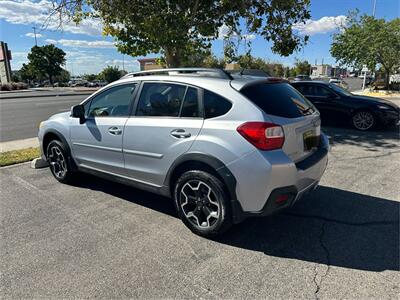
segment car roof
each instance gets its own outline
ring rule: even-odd
[[[247,86],[260,83],[271,82],[288,82],[282,78],[270,77],[265,77],[246,75],[238,76],[236,73],[233,77],[229,78],[210,77],[198,75],[198,76],[191,74],[174,74],[172,75],[151,75],[132,77],[124,77],[112,83],[112,85],[117,84],[124,82],[149,81],[161,81],[181,83],[185,84],[189,84],[195,86],[207,88],[211,88],[216,85],[229,85],[236,90],[239,91]]]
[[[304,81],[297,81],[292,83],[297,85],[300,84],[306,84],[304,83],[311,84],[320,84],[329,85],[329,82],[320,80],[308,80]]]

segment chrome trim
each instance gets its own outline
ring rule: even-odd
[[[80,164],[79,166],[80,168],[84,168],[99,172],[109,175],[115,176],[135,182],[159,188],[163,187],[162,186],[148,182],[130,177],[122,175],[108,171],[106,171],[93,167],[84,164]]]
[[[122,150],[121,148],[117,148],[101,146],[88,144],[81,143],[75,142],[72,143],[72,144],[77,146],[81,146],[91,148],[97,149],[110,151],[117,152],[122,152]]]
[[[150,157],[155,158],[161,159],[163,156],[163,154],[147,152],[132,150],[127,149],[123,149],[123,153],[125,153],[135,155]]]

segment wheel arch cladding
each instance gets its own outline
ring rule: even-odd
[[[229,169],[225,165],[225,164],[218,159],[210,155],[196,152],[197,153],[187,153],[176,160],[171,166],[164,182],[164,186],[168,187],[172,197],[173,197],[173,188],[176,181],[180,175],[187,171],[197,169],[209,172],[214,175],[223,182],[230,199],[234,223],[237,223],[241,221],[241,217],[239,215],[242,210],[240,204],[237,200],[236,193],[236,179]]]
[[[49,143],[53,140],[57,140],[61,141],[68,152],[69,156],[70,154],[70,149],[66,139],[65,138],[60,132],[54,129],[49,129],[44,135],[42,145],[43,143],[43,150],[44,152],[47,151],[47,147]]]

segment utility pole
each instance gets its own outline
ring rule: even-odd
[[[124,55],[123,53],[122,59],[123,71],[125,71],[124,62]]]
[[[376,9],[376,4],[377,0],[374,0],[373,5],[373,12],[372,16],[375,17]]]
[[[36,31],[36,27],[34,26],[32,27],[34,31],[35,45],[36,47],[37,45],[37,40]]]

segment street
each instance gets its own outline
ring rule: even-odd
[[[0,98],[0,123],[1,129],[0,138],[0,142],[36,137],[37,135],[39,123],[54,114],[60,112],[70,110],[71,106],[78,104],[87,97],[90,95],[70,95],[56,96],[34,97],[29,93],[25,95],[17,95],[23,97],[7,98],[3,98],[4,94]],[[50,94],[47,92],[35,93],[36,94]]]
[[[346,299],[357,298],[397,298],[399,294],[399,210],[400,144],[397,130],[364,133],[342,128],[324,128],[330,137],[331,147],[328,167],[317,190],[305,197],[291,209],[275,216],[247,220],[216,240],[208,240],[192,234],[176,216],[172,200],[90,176],[80,175],[73,185],[64,185],[56,182],[48,169],[35,170],[24,164],[0,169],[1,213],[1,298],[236,298],[305,298]]]

